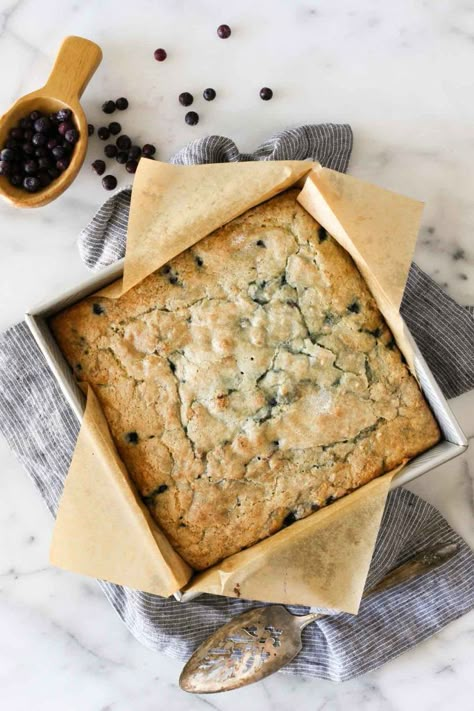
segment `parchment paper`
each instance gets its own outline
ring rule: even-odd
[[[58,566],[165,596],[182,589],[186,581],[188,594],[198,591],[252,599],[324,607],[357,613],[391,480],[399,469],[377,479],[340,500],[194,577],[140,504],[113,444],[100,406],[89,387],[87,407],[54,530],[52,562]],[[136,173],[131,204],[123,283],[117,282],[99,293],[115,299],[172,258],[239,214],[306,178],[299,201],[351,254],[365,278],[409,365],[413,363],[413,355],[398,312],[415,244],[422,205],[410,199],[306,161],[295,161],[177,166],[142,160]],[[107,491],[108,505],[104,506],[104,487]]]

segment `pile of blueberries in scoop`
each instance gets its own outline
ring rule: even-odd
[[[27,116],[21,119],[17,125],[9,131],[9,137],[5,144],[0,152],[0,175],[6,176],[12,185],[33,193],[47,186],[63,172],[68,168],[75,145],[79,138],[79,133],[74,124],[72,114],[69,109],[64,108],[54,113],[47,115],[39,111],[33,111]]]

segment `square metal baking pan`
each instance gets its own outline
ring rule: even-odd
[[[77,385],[68,364],[58,347],[48,326],[48,319],[56,313],[108,285],[122,276],[124,264],[123,258],[94,276],[63,293],[31,309],[24,316],[30,330],[79,422],[81,423],[85,407],[85,397]],[[392,483],[392,489],[407,483],[417,477],[459,455],[467,448],[468,442],[420,351],[410,334],[410,339],[414,354],[415,369],[421,389],[433,412],[441,430],[443,438],[437,445],[411,460]],[[181,599],[181,595],[177,593],[176,598]]]

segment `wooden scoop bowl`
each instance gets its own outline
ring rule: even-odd
[[[66,170],[48,186],[35,193],[31,193],[11,185],[5,176],[0,176],[0,195],[18,207],[39,207],[47,204],[59,196],[71,184],[81,167],[86,154],[88,139],[88,129],[86,117],[79,102],[81,95],[102,59],[102,52],[99,46],[91,41],[77,36],[69,36],[62,43],[49,78],[43,87],[24,96],[15,102],[12,106],[0,119],[0,148],[4,146],[10,130],[18,124],[19,120],[35,110],[48,114],[67,107],[72,111],[74,123],[80,134],[79,141],[75,144],[70,163]]]

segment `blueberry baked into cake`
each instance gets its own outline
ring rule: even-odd
[[[291,189],[242,215],[184,252],[116,301],[92,295],[51,319],[51,328],[78,381],[90,383],[102,406],[118,450],[142,498],[176,550],[194,569],[203,569],[306,516],[434,445],[440,437],[438,427],[365,283],[348,253],[295,201],[299,191]]]

